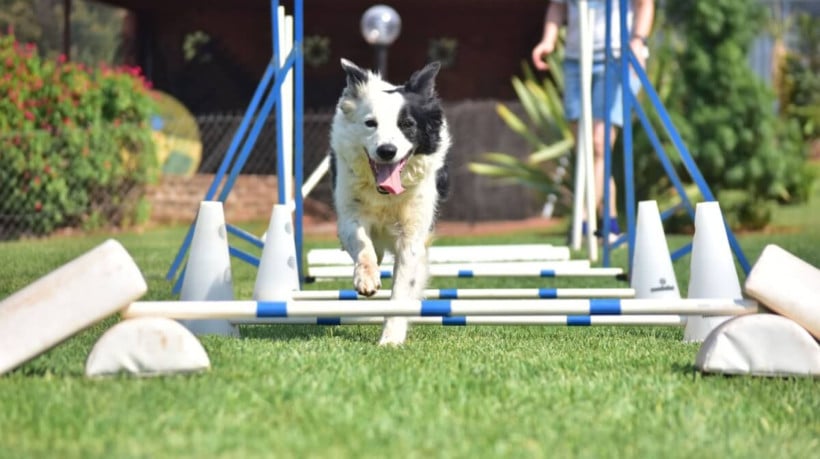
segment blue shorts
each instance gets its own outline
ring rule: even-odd
[[[580,64],[578,60],[572,59],[566,59],[563,64],[564,76],[564,107],[566,119],[570,121],[579,121],[581,114],[581,101]],[[605,66],[604,61],[594,61],[592,73],[592,103],[593,119],[603,121],[605,114],[604,104],[605,82]],[[610,67],[610,77],[613,81],[613,91],[609,96],[610,102],[606,105],[610,113],[610,119],[613,124],[619,126],[623,126],[623,113],[620,71],[620,59],[615,59]],[[641,86],[637,76],[630,72],[630,86],[633,94],[638,94]]]

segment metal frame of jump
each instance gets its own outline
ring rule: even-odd
[[[302,273],[303,227],[303,174],[304,66],[302,45],[304,33],[303,24],[304,13],[303,0],[294,0],[292,34],[283,32],[288,21],[283,24],[278,0],[271,0],[272,55],[225,155],[205,196],[204,201],[216,200],[225,202],[256,143],[259,135],[272,109],[276,108],[276,141],[278,185],[278,203],[288,204],[291,168],[293,175],[293,189],[298,191],[293,194],[295,236],[298,270]],[[176,256],[166,276],[167,280],[173,280],[187,255],[193,236],[195,221],[190,227]],[[232,225],[226,225],[227,232],[262,249],[264,243],[261,239],[250,233]],[[232,246],[228,249],[231,255],[255,266],[259,265],[259,258]],[[291,75],[294,83],[291,98],[282,90]],[[179,292],[185,273],[183,268],[179,275],[172,291]],[[291,133],[293,145],[293,159],[292,168],[287,154]],[[283,115],[290,107],[283,106],[290,103],[292,98],[292,120]],[[291,44],[292,35],[292,46],[286,54],[287,44]]]
[[[603,224],[601,230],[603,237],[603,266],[609,266],[611,249],[626,242],[629,248],[629,272],[634,254],[636,215],[633,152],[631,117],[633,107],[668,177],[672,183],[681,200],[679,204],[661,212],[662,220],[666,220],[675,212],[682,207],[686,210],[693,222],[695,214],[694,206],[687,196],[681,180],[674,168],[645,112],[637,100],[637,96],[630,91],[623,91],[623,115],[624,123],[622,136],[624,160],[624,175],[627,230],[626,240],[623,235],[613,244],[609,244],[609,223],[611,212],[609,206],[610,192],[609,181],[612,174],[612,163],[610,143],[611,120],[605,116],[605,144],[603,210]],[[624,82],[629,81],[629,71],[633,70],[638,77],[669,138],[678,152],[685,168],[706,201],[716,201],[715,197],[696,164],[640,63],[628,46],[621,46],[620,65],[620,80]],[[734,255],[746,275],[750,272],[751,266],[731,229],[726,225],[727,236]],[[606,0],[605,9],[607,20],[605,37],[607,64],[615,59],[611,45],[612,0]],[[629,30],[627,26],[627,1],[619,1],[621,44],[629,43]],[[604,96],[606,100],[613,94],[613,86],[612,69],[606,64],[605,69],[605,89]],[[692,247],[691,243],[671,252],[672,260],[676,260],[690,252]]]

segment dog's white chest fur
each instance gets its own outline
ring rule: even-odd
[[[342,65],[347,74],[347,85],[338,103],[331,130],[331,146],[334,163],[334,202],[338,218],[338,236],[344,248],[354,260],[353,284],[359,294],[371,296],[381,287],[379,263],[386,249],[395,255],[391,299],[420,299],[427,282],[427,243],[435,220],[450,139],[446,123],[433,87],[433,80],[440,67],[432,64],[417,72],[402,86],[395,86],[343,59]],[[405,340],[407,328],[406,318],[386,318],[381,344],[401,344]]]

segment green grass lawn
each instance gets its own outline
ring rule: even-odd
[[[243,326],[243,339],[207,337],[202,340],[214,368],[205,374],[147,379],[114,378],[94,381],[83,378],[84,359],[97,338],[118,319],[111,318],[0,378],[0,457],[357,457],[801,457],[820,457],[820,387],[817,380],[706,376],[692,372],[698,345],[681,343],[682,328],[414,327],[406,346],[397,349],[376,347],[380,327]],[[0,244],[0,297],[4,297],[104,240],[105,235]],[[765,244],[776,243],[820,267],[820,204],[817,195],[811,207],[781,209],[771,232],[739,235],[748,259],[754,263]],[[163,277],[184,233],[182,228],[116,235],[132,254],[149,282],[148,299],[172,299],[170,284]],[[458,287],[562,287],[613,286],[612,280],[585,280],[460,279]],[[441,244],[563,242],[559,229],[497,237],[440,239]],[[237,298],[250,298],[255,271],[235,261],[234,281]],[[689,261],[687,256],[675,263],[679,285],[686,291]],[[347,281],[307,286],[311,288],[349,288]],[[669,237],[673,249],[691,240],[688,236]],[[614,254],[614,265],[625,266],[625,249]],[[434,280],[432,287],[453,287],[452,280]],[[332,246],[332,241],[307,240],[310,246]]]

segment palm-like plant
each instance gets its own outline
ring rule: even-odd
[[[541,194],[550,202],[558,201],[559,205],[571,202],[571,191],[566,185],[570,163],[568,155],[575,143],[569,124],[563,116],[562,94],[563,86],[562,58],[558,52],[547,57],[551,76],[540,81],[526,62],[522,64],[523,78],[513,77],[512,84],[526,116],[526,120],[522,120],[507,106],[501,103],[497,105],[497,113],[511,129],[527,141],[533,151],[524,158],[519,158],[510,154],[498,152],[483,153],[481,162],[472,162],[468,166],[473,173],[526,186]]]

